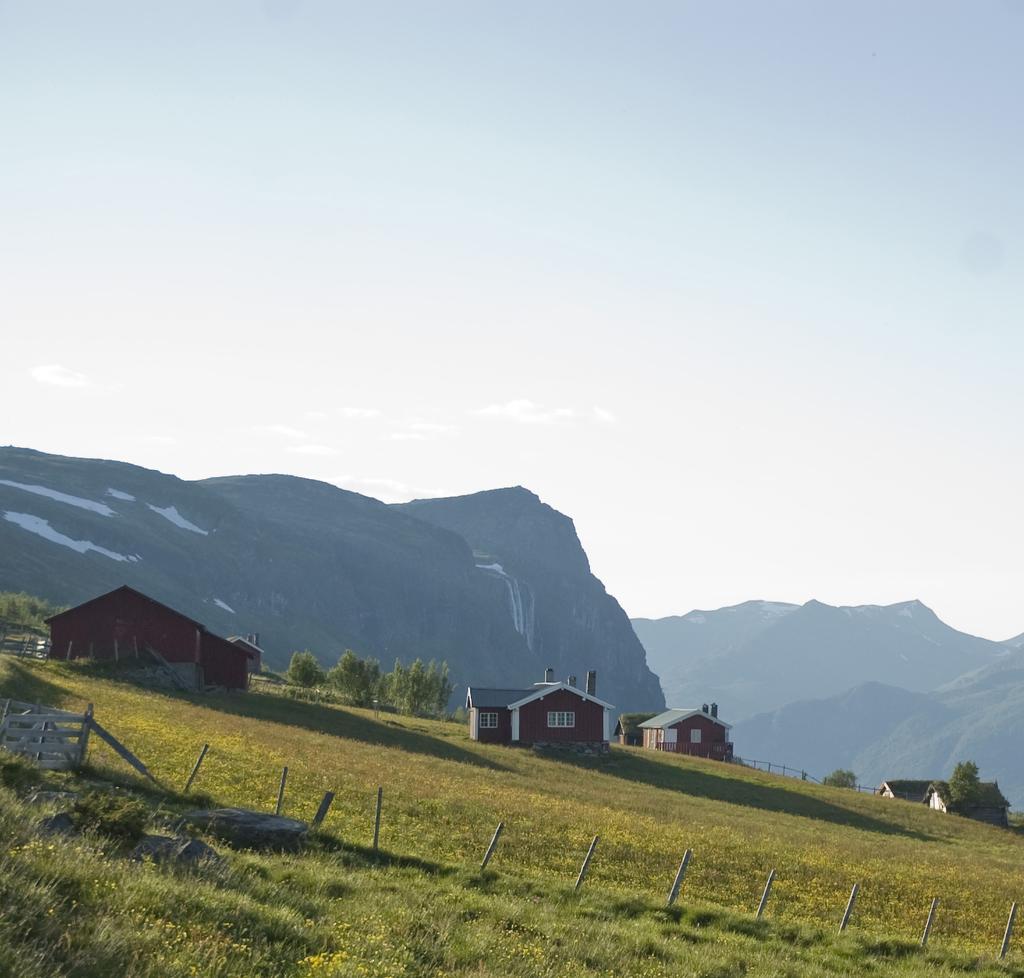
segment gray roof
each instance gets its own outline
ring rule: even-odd
[[[731,729],[731,725],[727,723],[719,717],[713,716],[699,708],[681,709],[669,709],[639,724],[639,728],[654,729],[665,728],[691,716],[698,715],[727,729]]]
[[[466,707],[506,707],[528,695],[532,690],[516,689],[499,689],[470,686],[467,691]]]

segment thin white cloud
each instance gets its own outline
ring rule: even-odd
[[[142,436],[141,440],[147,443],[161,445],[168,445],[177,444],[178,440],[176,437],[167,435],[157,434],[149,434]]]
[[[309,420],[318,421],[325,420],[330,416],[327,412],[320,410],[310,410],[305,412],[305,417]]]
[[[421,441],[453,433],[458,430],[454,425],[417,419],[413,419],[389,436],[391,440],[402,441]]]
[[[33,367],[29,373],[36,382],[58,387],[83,389],[90,388],[94,386],[90,379],[84,374],[59,364],[47,364]]]
[[[578,417],[578,411],[568,407],[554,408],[546,408],[528,399],[514,399],[504,403],[489,405],[475,412],[479,416],[501,418],[523,424],[549,425],[567,422]]]
[[[454,432],[455,427],[450,424],[431,422],[417,420],[412,422],[408,426],[409,430],[426,434],[442,434]]]
[[[307,433],[299,429],[283,424],[259,425],[256,430],[268,433],[280,435],[284,437],[295,439],[305,439],[309,437]]]
[[[605,424],[613,424],[617,423],[617,418],[613,413],[602,407],[594,405],[592,410],[595,420]]]
[[[298,454],[314,456],[329,456],[337,454],[337,450],[330,446],[312,443],[308,444],[292,445],[287,447],[287,451]]]
[[[371,419],[380,417],[382,412],[378,409],[361,407],[347,406],[338,409],[338,413],[343,417],[349,419]]]
[[[438,497],[445,494],[442,490],[416,486],[393,478],[381,477],[344,475],[334,480],[336,484],[346,489],[376,498],[384,502],[401,502],[416,498]]]

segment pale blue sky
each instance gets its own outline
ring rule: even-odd
[[[1024,630],[1022,364],[1024,2],[969,3],[308,3],[71,3],[0,0],[0,315],[8,396],[0,440],[57,452],[122,458],[192,477],[240,471],[292,471],[391,499],[523,483],[574,518],[595,570],[631,614],[657,615],[758,597],[854,603],[922,598],[953,624],[995,638]]]

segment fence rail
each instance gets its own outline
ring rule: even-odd
[[[9,653],[27,657],[44,659],[48,657],[50,645],[48,638],[28,634],[9,637],[0,628],[0,653]]]
[[[92,716],[92,706],[83,713],[73,713],[38,704],[32,704],[11,700],[5,700],[0,703],[0,748],[32,759],[40,768],[52,770],[70,770],[78,768],[84,760]]]
[[[766,761],[743,757],[733,756],[733,762],[758,770],[791,777],[821,785],[824,781],[808,774],[806,770],[793,768],[781,763]],[[851,789],[863,793],[878,794],[879,790],[876,786],[851,785]]]

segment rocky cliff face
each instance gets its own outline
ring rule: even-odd
[[[191,482],[121,462],[67,458],[6,447],[0,451],[0,590],[26,590],[62,603],[75,603],[126,583],[190,615],[220,634],[259,632],[271,667],[283,667],[294,649],[310,648],[329,666],[346,647],[379,658],[385,666],[417,657],[447,659],[455,682],[518,686],[539,679],[547,665],[581,674],[589,667],[601,671],[601,693],[618,705],[656,708],[663,700],[637,641],[622,640],[629,621],[592,576],[570,521],[522,491],[531,504],[520,512],[521,549],[491,548],[502,557],[481,557],[460,533],[410,508],[396,507],[319,482],[280,475],[238,476]],[[528,556],[529,539],[545,553],[535,564]]]
[[[454,498],[419,500],[395,508],[457,534],[471,545],[477,570],[507,602],[508,615],[536,660],[555,669],[558,678],[576,675],[581,682],[588,668],[598,671],[598,695],[625,709],[661,710],[665,701],[657,678],[647,666],[645,653],[620,605],[593,574],[570,519],[540,501],[534,493],[517,486]]]

